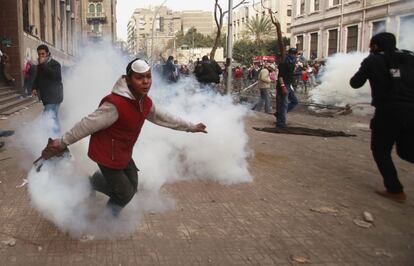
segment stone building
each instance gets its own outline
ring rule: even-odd
[[[176,12],[166,7],[162,6],[160,7],[136,8],[128,23],[128,29],[127,27],[128,35],[127,40],[129,52],[134,55],[141,55],[149,57],[152,55],[156,56],[163,52],[169,40],[174,39],[177,32],[181,30],[181,21],[180,12]]]
[[[254,6],[250,4],[246,5],[242,5],[235,9],[233,15],[233,37],[235,41],[248,37],[254,37],[247,34],[247,23],[254,18],[260,18],[260,16],[264,16],[270,19],[268,12],[262,5],[260,1],[256,1]],[[288,38],[290,37],[290,30],[292,11],[291,0],[264,0],[264,7],[271,8],[273,12],[277,12],[274,17],[280,22],[281,27],[282,35]],[[276,30],[273,31],[275,32],[268,34],[274,38],[275,38],[276,34]]]
[[[81,19],[80,17],[82,39],[83,43],[91,41],[93,42],[106,41],[111,43],[115,43],[117,39],[116,26],[116,0],[82,0]]]
[[[24,65],[27,60],[37,60],[37,53],[36,49],[39,44],[45,44],[49,46],[53,57],[61,63],[63,67],[72,65],[78,50],[78,39],[80,4],[80,0],[19,0],[15,1],[5,0],[0,0],[0,49],[10,56],[11,68],[11,75],[16,79],[15,88],[19,90],[22,86],[23,79],[22,72]]]
[[[181,30],[182,30],[184,34],[190,29],[193,27],[197,29],[197,32],[202,34],[205,35],[210,35],[214,33],[215,26],[212,12],[208,11],[203,11],[196,10],[192,11],[182,11],[181,14]]]
[[[298,50],[303,51],[304,56],[309,59],[323,59],[337,52],[348,53],[354,51],[368,51],[370,38],[376,33],[383,31],[394,32],[401,46],[405,32],[409,32],[414,21],[414,1],[410,0],[309,0],[293,0],[293,19],[291,27],[292,34],[291,45],[298,48]]]

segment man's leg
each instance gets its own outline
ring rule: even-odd
[[[270,113],[272,112],[272,108],[269,92],[270,89],[261,89],[263,90],[263,94],[265,106],[265,111],[266,113]]]
[[[61,134],[60,124],[58,115],[60,104],[46,104],[44,107],[44,113],[50,115],[53,121],[53,124],[52,131],[55,136],[60,136]]]
[[[373,119],[371,121],[371,128],[372,132],[371,137],[371,148],[374,159],[381,174],[383,178],[384,185],[388,193],[399,193],[403,192],[403,187],[398,178],[397,172],[391,157],[392,148],[395,142],[396,138],[396,129],[390,114],[376,112]]]
[[[299,103],[294,91],[290,84],[287,88],[288,88],[288,98],[289,102],[287,110],[287,112],[289,112],[295,108],[298,104]]]
[[[121,170],[108,168],[102,165],[98,165],[107,183],[108,193],[110,198],[107,205],[111,210],[114,216],[118,216],[123,207],[127,205],[133,197],[137,190],[138,178],[137,169],[132,159],[131,160],[127,167]]]
[[[286,120],[288,105],[289,101],[288,100],[288,96],[286,95],[282,95],[281,93],[277,95],[280,96],[279,109],[277,113],[277,119],[276,126],[281,128],[286,127]]]
[[[403,120],[402,122],[403,124],[400,133],[397,138],[396,145],[397,149],[397,153],[401,159],[405,160],[409,162],[414,163],[414,110],[404,110],[401,116]]]

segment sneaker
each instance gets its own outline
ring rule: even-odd
[[[377,194],[383,197],[388,198],[395,201],[399,203],[404,203],[406,201],[407,197],[405,193],[403,192],[395,193],[391,193],[385,190],[383,191],[375,191]]]

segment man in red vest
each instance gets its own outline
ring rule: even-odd
[[[177,130],[192,132],[206,132],[206,127],[203,123],[193,124],[163,112],[157,109],[148,95],[152,82],[150,65],[143,59],[135,59],[129,63],[126,69],[126,75],[122,76],[115,84],[111,93],[102,99],[97,110],[85,117],[70,130],[65,133],[61,138],[52,140],[42,152],[43,159],[48,159],[64,151],[68,145],[72,144],[87,136],[91,135],[89,145],[88,156],[98,164],[99,170],[91,178],[92,188],[109,196],[108,206],[111,210],[114,216],[118,215],[122,208],[130,202],[137,190],[138,180],[137,168],[132,158],[132,151],[145,120],[147,119],[155,124]]]

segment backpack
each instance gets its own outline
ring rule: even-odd
[[[404,50],[398,50],[395,54],[395,58],[392,65],[389,69],[389,71],[392,81],[392,92],[396,99],[397,100],[414,104],[414,53],[410,51]]]

